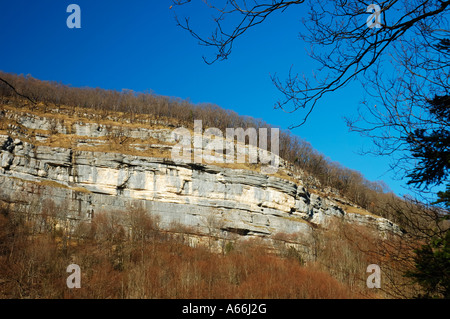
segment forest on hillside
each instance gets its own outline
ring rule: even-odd
[[[118,91],[95,88],[78,88],[51,81],[42,81],[29,76],[18,75],[0,72],[0,77],[8,83],[0,82],[0,102],[5,104],[10,103],[21,103],[32,108],[38,102],[47,105],[77,107],[97,110],[105,112],[121,112],[132,121],[139,122],[137,115],[142,114],[149,115],[155,118],[169,118],[186,127],[192,128],[195,120],[203,120],[203,127],[214,127],[223,131],[227,128],[271,128],[271,124],[246,116],[241,116],[235,112],[212,104],[193,104],[185,100],[157,95],[153,93],[142,93],[129,90]],[[396,197],[385,183],[381,181],[370,182],[359,172],[343,166],[315,150],[311,144],[286,130],[281,130],[279,140],[279,156],[293,164],[296,169],[311,177],[310,181],[315,186],[321,189],[329,188],[363,208],[375,214],[388,218],[386,206],[396,201]],[[267,143],[270,150],[270,129]]]
[[[404,242],[395,240],[396,244],[387,240],[380,242],[376,235],[362,228],[340,225],[317,236],[315,259],[307,262],[304,256],[289,244],[289,234],[277,234],[273,237],[278,242],[276,250],[257,238],[244,241],[229,239],[221,252],[215,252],[210,244],[194,246],[189,242],[194,230],[175,224],[168,230],[159,229],[158,220],[149,216],[144,210],[134,209],[97,214],[91,222],[80,224],[74,232],[69,234],[62,228],[57,227],[52,217],[65,208],[53,206],[45,215],[35,218],[10,212],[7,206],[2,205],[0,211],[0,298],[92,298],[96,299],[151,298],[203,299],[207,298],[248,299],[258,298],[310,299],[397,298],[411,297],[416,290],[409,280],[401,276],[405,266],[412,267],[411,249],[397,250]],[[375,262],[383,267],[383,289],[368,289],[366,282],[368,275],[366,271],[367,265]],[[65,270],[69,264],[81,265],[81,280],[79,289],[68,289],[66,281],[70,274]],[[122,225],[133,225],[133,231],[130,235]]]
[[[149,220],[138,212],[129,211],[121,212],[123,216],[137,215],[143,228],[140,237],[128,237],[121,227],[113,223],[116,219],[110,212],[96,217],[92,224],[78,230],[78,234],[67,242],[68,234],[60,233],[52,225],[50,216],[40,216],[37,221],[24,216],[13,216],[7,205],[2,207],[0,224],[1,236],[0,257],[2,261],[0,271],[2,281],[0,285],[3,297],[34,298],[74,297],[115,298],[178,298],[214,296],[218,298],[348,298],[372,296],[373,292],[367,292],[365,266],[375,261],[383,266],[386,284],[377,296],[384,297],[408,298],[419,295],[432,296],[446,296],[447,283],[438,279],[431,288],[422,277],[424,272],[436,279],[436,273],[428,274],[428,269],[421,269],[424,263],[436,266],[438,277],[448,268],[448,227],[443,227],[442,218],[446,213],[441,207],[427,204],[408,198],[400,198],[389,192],[383,183],[367,181],[360,173],[333,162],[315,150],[308,142],[285,131],[280,131],[280,156],[308,177],[305,181],[308,187],[338,194],[372,213],[385,217],[401,227],[404,235],[382,240],[360,229],[343,228],[338,225],[334,230],[321,233],[317,238],[315,263],[305,263],[303,257],[288,247],[280,248],[281,254],[267,254],[267,249],[260,243],[249,243],[243,246],[230,245],[222,254],[213,253],[204,247],[188,247],[184,235],[176,236],[172,234],[188,234],[188,230],[173,230],[170,235],[158,229],[157,222]],[[0,104],[31,110],[40,107],[57,108],[61,106],[94,110],[106,114],[118,112],[131,121],[146,126],[139,115],[170,119],[179,125],[191,127],[194,119],[202,119],[204,126],[215,127],[223,130],[228,127],[257,128],[272,126],[259,120],[242,116],[214,105],[206,104],[195,105],[186,101],[154,94],[87,88],[76,88],[59,83],[39,80],[32,77],[0,72]],[[87,275],[91,284],[73,296],[64,290],[65,282],[60,280],[62,266],[74,258],[92,266]],[[292,280],[291,273],[298,273],[298,282]],[[45,230],[36,233],[36,222]],[[286,240],[285,235],[279,233],[278,238]],[[136,283],[145,282],[145,289]],[[180,267],[175,267],[174,262],[182,263]]]

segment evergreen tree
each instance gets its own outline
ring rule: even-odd
[[[429,111],[433,118],[433,122],[443,124],[439,127],[430,131],[423,129],[417,130],[409,136],[408,142],[411,146],[413,156],[419,160],[418,164],[408,176],[410,179],[409,184],[414,184],[419,186],[440,185],[446,182],[446,191],[441,191],[437,194],[439,199],[432,204],[437,205],[442,205],[447,209],[443,209],[442,220],[449,219],[450,195],[450,184],[448,180],[450,161],[450,113],[450,95],[436,96],[428,102],[430,106]],[[442,297],[450,299],[450,230],[448,229],[443,232],[433,237],[430,242],[424,245],[419,249],[415,251],[416,255],[414,259],[415,263],[415,269],[406,273],[406,276],[414,279],[425,291],[425,295],[419,295],[419,297],[430,298]]]
[[[450,231],[447,230],[444,238],[436,238],[431,241],[431,243],[424,245],[420,249],[416,250],[415,263],[415,269],[406,273],[407,278],[408,277],[414,278],[417,283],[419,283],[425,292],[424,295],[419,294],[420,298],[442,298],[450,299]]]
[[[409,136],[407,142],[410,144],[413,156],[419,160],[416,166],[411,173],[406,176],[410,178],[409,184],[415,184],[419,186],[426,185],[438,185],[446,181],[449,173],[450,161],[450,95],[436,96],[429,102],[429,111],[433,118],[431,121],[440,124],[437,128],[432,129],[431,132],[424,128],[415,130],[415,132]]]

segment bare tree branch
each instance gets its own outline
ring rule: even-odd
[[[35,105],[37,103],[29,97],[20,93],[16,90],[14,86],[13,86],[7,81],[0,77],[0,81],[1,81],[7,85],[10,88],[19,96],[25,98],[31,102],[31,103]]]
[[[249,29],[265,21],[268,16],[300,4],[304,5],[309,4],[308,19],[303,21],[308,32],[299,36],[306,42],[312,44],[314,48],[310,55],[314,60],[318,61],[321,67],[312,79],[303,75],[293,74],[291,66],[287,80],[282,81],[275,75],[271,77],[274,84],[284,97],[275,103],[275,107],[289,113],[293,113],[301,108],[307,109],[306,115],[300,123],[291,125],[290,129],[303,125],[319,101],[325,94],[337,91],[353,80],[366,75],[367,72],[374,69],[375,62],[387,55],[398,45],[407,43],[417,30],[442,34],[448,33],[448,28],[442,23],[445,19],[444,12],[448,12],[450,1],[416,1],[385,0],[380,3],[382,18],[382,29],[369,29],[366,24],[368,2],[360,0],[349,0],[331,1],[327,0],[311,1],[287,1],[281,0],[249,1],[225,0],[221,2],[222,6],[212,5],[211,1],[202,0],[215,13],[214,20],[216,27],[210,36],[206,37],[193,30],[189,21],[189,16],[185,18],[183,23],[176,17],[179,26],[186,30],[203,45],[216,48],[217,52],[215,57],[209,60],[204,57],[205,62],[209,64],[226,59],[231,53],[234,42]],[[180,6],[188,4],[191,0],[173,0],[174,5]],[[226,23],[225,18],[234,18],[237,22],[230,25]],[[231,29],[230,33],[225,29]]]

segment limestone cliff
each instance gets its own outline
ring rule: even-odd
[[[175,225],[182,225],[201,235],[213,234],[218,237],[225,237],[230,234],[237,236],[257,236],[270,239],[277,233],[298,234],[307,242],[317,227],[328,227],[336,218],[378,229],[382,235],[388,232],[401,232],[396,225],[385,219],[371,214],[338,197],[327,197],[305,186],[302,174],[290,171],[288,163],[281,161],[279,172],[273,175],[263,174],[256,165],[217,165],[176,161],[171,159],[170,152],[177,140],[173,131],[176,126],[166,120],[142,121],[142,124],[130,123],[118,117],[81,113],[68,115],[64,109],[34,111],[4,106],[1,116],[0,139],[0,201],[9,205],[13,211],[39,214],[45,210],[44,199],[49,199],[64,210],[64,219],[73,224],[83,220],[89,221],[96,214],[107,211],[123,211],[139,204],[150,214],[159,216],[160,226],[168,230]],[[350,212],[346,207],[356,208]]]

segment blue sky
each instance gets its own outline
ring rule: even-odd
[[[187,32],[176,26],[170,0],[97,1],[73,0],[6,1],[0,0],[0,39],[2,46],[0,53],[0,70],[20,74],[30,74],[37,79],[57,81],[79,87],[85,86],[119,90],[152,91],[157,94],[188,99],[193,103],[210,102],[243,115],[249,115],[285,129],[290,125],[299,122],[306,113],[300,111],[292,114],[272,109],[279,95],[270,78],[271,74],[277,73],[283,79],[292,64],[296,72],[311,75],[317,65],[308,57],[306,50],[310,48],[298,36],[302,29],[301,18],[306,16],[306,6],[299,6],[270,18],[264,23],[251,30],[235,43],[233,51],[228,60],[209,65],[203,63],[202,56],[214,53],[209,49],[200,45]],[[396,194],[403,194],[405,181],[394,179],[394,174],[389,171],[390,158],[385,158],[359,155],[358,150],[371,146],[371,141],[348,131],[343,116],[354,116],[363,93],[357,82],[327,96],[319,102],[306,123],[292,132],[307,140],[321,153],[349,168],[358,170],[369,180],[384,180]],[[210,13],[201,6],[195,5],[182,11],[192,16],[194,28],[211,31]],[[77,3],[81,9],[81,29],[69,29],[66,24],[68,4]]]

